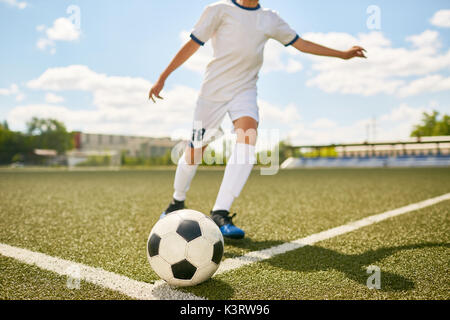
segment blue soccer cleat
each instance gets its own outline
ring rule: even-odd
[[[162,219],[172,212],[180,210],[185,209],[185,205],[184,201],[178,201],[174,199],[173,199],[166,210],[160,215],[160,219]]]
[[[230,216],[229,212],[224,210],[218,210],[216,211],[211,211],[211,217],[218,226],[222,234],[225,238],[236,239],[241,239],[245,237],[245,232],[241,229],[237,227],[233,224],[232,220],[236,215],[236,213]]]

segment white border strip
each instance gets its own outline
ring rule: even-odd
[[[433,198],[417,203],[409,205],[382,213],[364,218],[344,225],[311,235],[304,238],[299,239],[266,249],[250,252],[240,257],[227,259],[223,261],[215,275],[221,274],[226,272],[231,271],[246,265],[269,259],[277,255],[285,253],[308,245],[312,245],[318,242],[351,232],[360,228],[374,224],[387,219],[424,208],[450,199],[450,192],[441,196]]]
[[[4,244],[0,244],[0,254],[17,260],[30,265],[35,265],[42,269],[51,271],[63,276],[72,277],[71,273],[74,269],[79,270],[79,280],[89,282],[104,288],[110,289],[128,296],[135,299],[144,300],[201,300],[203,299],[192,294],[179,291],[173,289],[162,280],[156,282],[152,284],[131,279],[125,276],[106,271],[100,268],[96,268],[66,260],[49,256],[45,254],[11,246]]]

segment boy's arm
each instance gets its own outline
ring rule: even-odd
[[[348,60],[355,57],[366,58],[364,54],[365,50],[363,47],[355,46],[350,49],[346,51],[341,51],[332,49],[303,39],[299,38],[292,46],[302,52],[322,56],[335,57]]]
[[[196,42],[191,39],[182,47],[173,59],[169,65],[160,76],[158,80],[151,89],[149,93],[149,97],[154,103],[156,102],[153,96],[160,99],[164,99],[159,95],[164,86],[166,80],[172,72],[178,68],[184,63],[199,49],[200,45]]]

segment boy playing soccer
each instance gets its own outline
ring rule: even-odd
[[[365,58],[363,47],[355,46],[346,51],[335,50],[304,40],[275,12],[261,7],[258,0],[223,0],[207,6],[191,34],[191,38],[181,49],[150,90],[149,97],[155,102],[154,97],[162,99],[160,94],[169,75],[186,61],[211,38],[215,56],[208,65],[194,115],[194,128],[191,142],[179,161],[175,175],[173,200],[160,217],[163,217],[171,212],[185,208],[184,202],[192,180],[201,161],[203,153],[213,134],[218,130],[226,114],[230,115],[237,137],[236,144],[227,163],[223,179],[211,216],[219,227],[224,237],[238,239],[245,237],[245,232],[233,224],[230,209],[234,199],[238,197],[245,184],[256,161],[255,149],[259,119],[257,100],[257,83],[259,71],[263,64],[264,46],[269,39],[275,39],[287,47],[291,45],[302,52],[316,55],[349,59],[356,57]]]

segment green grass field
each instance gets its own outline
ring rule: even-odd
[[[114,172],[14,170],[0,170],[0,243],[22,248],[113,272],[139,281],[154,283],[158,278],[147,263],[146,244],[148,234],[171,198],[174,170],[135,170]],[[201,285],[182,290],[210,299],[450,299],[450,200],[362,228],[358,230],[219,275]],[[450,168],[424,169],[327,169],[282,171],[274,176],[262,176],[255,170],[240,197],[233,206],[233,211],[237,213],[236,224],[246,230],[247,236],[243,241],[226,241],[224,259],[237,257],[252,251],[264,249],[342,225],[362,218],[445,194],[450,192]],[[128,296],[85,282],[76,290],[67,289],[66,277],[0,255],[0,299],[128,299]],[[201,169],[198,173],[188,194],[187,207],[206,213],[211,211],[224,172],[216,169]],[[381,290],[368,290],[366,267],[376,265],[381,269]]]

